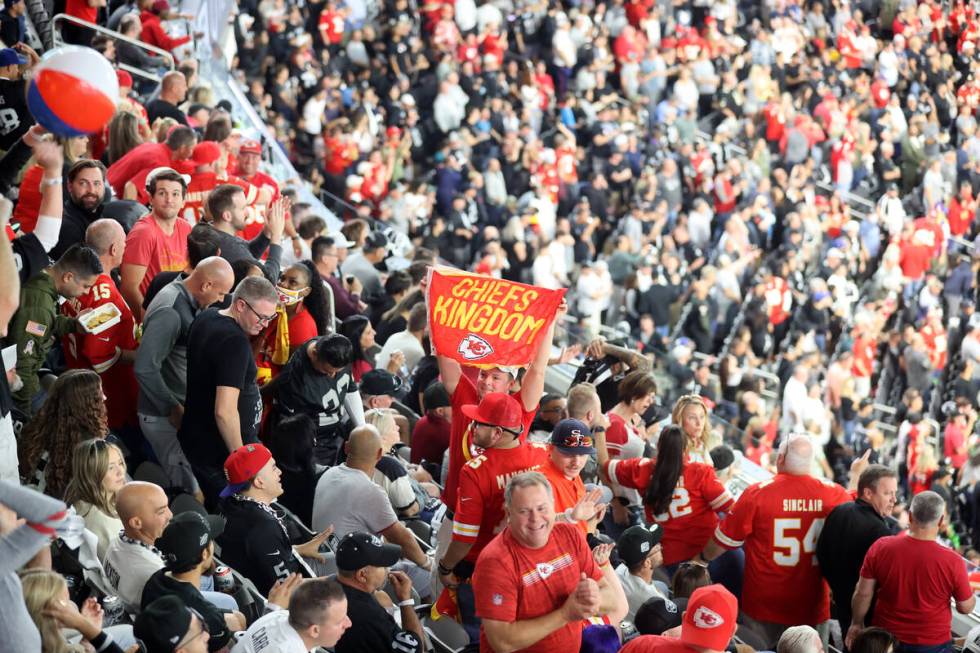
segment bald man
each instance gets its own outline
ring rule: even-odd
[[[146,108],[150,124],[154,123],[157,118],[166,117],[172,118],[182,125],[188,125],[186,115],[178,107],[185,99],[188,88],[185,75],[179,71],[171,71],[162,78],[159,96],[154,100],[146,104]]]
[[[187,382],[187,339],[191,324],[198,313],[217,301],[222,301],[234,282],[234,275],[229,263],[218,255],[202,259],[186,279],[176,279],[162,289],[148,306],[143,325],[143,333],[136,359],[135,370],[139,388],[137,410],[141,429],[172,483],[203,499],[198,483],[177,439],[177,432],[183,416]]]
[[[746,488],[724,521],[720,523],[701,556],[704,561],[711,561],[727,549],[745,548],[745,578],[752,578],[755,582],[744,584],[741,600],[743,610],[757,632],[765,637],[767,648],[774,649],[782,633],[790,626],[804,624],[816,627],[826,645],[830,607],[829,594],[815,557],[816,545],[824,520],[835,506],[852,500],[846,489],[832,482],[810,476],[814,453],[813,444],[807,435],[791,434],[782,440],[776,459],[777,473],[775,477]]]
[[[164,566],[163,560],[153,546],[171,520],[172,514],[168,505],[168,497],[161,487],[151,483],[135,481],[125,484],[116,496],[116,506],[119,517],[123,524],[123,531],[110,544],[105,557],[104,566],[107,576],[129,613],[139,612],[143,587],[151,575]]]
[[[411,532],[399,521],[386,492],[372,481],[375,467],[384,454],[380,435],[373,425],[364,425],[353,429],[345,446],[347,462],[330,468],[320,478],[315,491],[312,525],[317,531],[332,523],[338,539],[351,532],[365,532],[380,536],[401,547],[403,561],[394,567],[407,573],[422,596],[429,593],[428,576],[432,561],[422,550]]]
[[[120,266],[125,249],[126,235],[121,225],[113,219],[99,219],[88,225],[85,234],[85,245],[93,249],[99,257],[103,271],[97,278],[89,292],[77,298],[62,303],[60,312],[69,317],[78,317],[93,312],[92,319],[102,320],[101,324],[84,333],[69,334],[62,340],[67,367],[74,369],[92,369],[100,375],[105,393],[109,427],[116,431],[137,426],[137,420],[135,407],[137,396],[135,379],[132,364],[135,359],[137,345],[134,333],[134,316],[109,273]]]

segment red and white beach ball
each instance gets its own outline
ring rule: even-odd
[[[28,92],[28,106],[36,121],[47,130],[59,136],[70,137],[93,133],[101,130],[113,117],[119,97],[118,82],[115,71],[107,59],[98,52],[90,48],[75,46],[62,46],[44,55],[39,65],[34,69]]]

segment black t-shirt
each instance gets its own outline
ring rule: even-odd
[[[178,108],[174,105],[166,101],[160,99],[156,99],[146,104],[146,108],[150,125],[158,118],[163,117],[172,118],[182,125],[188,125],[186,115]]]
[[[11,242],[15,263],[22,284],[45,268],[51,265],[51,261],[43,246],[34,233],[20,235]]]
[[[199,590],[190,583],[178,580],[168,575],[166,569],[160,569],[151,576],[147,581],[142,592],[141,607],[145,609],[150,603],[159,598],[172,595],[181,599],[185,605],[198,612],[203,618],[206,623],[210,637],[208,644],[209,651],[216,651],[224,647],[231,638],[231,633],[224,620],[224,616],[228,611],[222,610],[206,600]]]
[[[307,352],[309,341],[302,345],[291,355],[278,380],[278,404],[282,412],[287,415],[304,414],[311,417],[321,433],[325,429],[333,429],[341,423],[345,409],[343,404],[347,394],[357,390],[349,366],[333,377],[317,372],[314,368]]]
[[[238,409],[243,443],[256,443],[262,407],[256,380],[257,371],[250,344],[246,334],[232,318],[221,314],[218,309],[207,309],[197,316],[191,326],[188,337],[187,362],[187,397],[184,416],[178,436],[185,453],[193,464],[220,469],[230,453],[218,429],[214,413],[217,386],[239,388]]]
[[[25,82],[21,80],[0,79],[0,150],[9,150],[16,142],[35,122],[27,106],[25,86]]]
[[[348,616],[352,624],[335,646],[336,653],[388,653],[392,651],[398,651],[402,653],[419,653],[424,650],[415,633],[401,629],[391,616],[386,612],[372,595],[346,585],[342,585],[348,601]]]

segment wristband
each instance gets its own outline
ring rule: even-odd
[[[441,561],[437,565],[438,570],[441,575],[449,575],[453,573],[451,569],[447,568],[443,565]]]
[[[400,601],[397,603],[398,607],[414,607],[415,603],[414,599],[409,598],[409,599],[404,600]]]
[[[55,178],[43,178],[39,183],[39,188],[42,189],[48,186],[59,186],[63,184],[63,178],[60,176]]]
[[[572,515],[574,508],[568,508],[563,514],[568,523],[573,524],[579,523]]]

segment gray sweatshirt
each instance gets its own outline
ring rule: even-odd
[[[200,310],[187,288],[183,280],[178,278],[160,290],[148,307],[143,324],[143,333],[137,353],[134,369],[140,389],[137,409],[140,414],[161,417],[169,416],[174,408],[185,401],[187,369],[187,338],[191,324]]]
[[[64,503],[30,489],[5,481],[0,481],[0,503],[12,510],[20,517],[26,519],[27,523],[0,537],[0,605],[4,606],[0,613],[0,640],[3,650],[16,651],[41,651],[40,635],[26,608],[21,583],[16,571],[29,561],[40,550],[50,542],[55,527],[64,519],[66,507]]]

